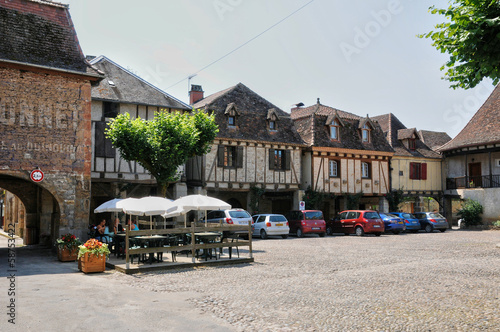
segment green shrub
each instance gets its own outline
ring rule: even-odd
[[[494,225],[492,226],[499,227],[500,227],[500,220],[498,220],[492,224]]]
[[[480,215],[483,213],[483,206],[478,202],[471,199],[466,199],[462,204],[461,209],[456,214],[464,220],[466,226],[479,225],[481,224],[482,219]]]

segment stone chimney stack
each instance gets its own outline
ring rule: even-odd
[[[190,106],[197,102],[203,99],[204,97],[204,92],[201,85],[191,85],[191,90],[189,93]]]

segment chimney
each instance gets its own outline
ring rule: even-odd
[[[190,106],[197,102],[203,99],[204,97],[204,92],[201,85],[191,85],[191,90],[189,93]]]

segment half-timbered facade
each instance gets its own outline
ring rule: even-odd
[[[136,162],[123,160],[118,151],[105,136],[105,130],[109,122],[119,114],[129,113],[132,118],[141,118],[146,120],[154,118],[155,112],[172,112],[176,111],[189,112],[191,107],[166,93],[104,56],[100,56],[90,60],[90,63],[104,73],[105,77],[98,86],[92,87],[92,164],[91,169],[92,173],[92,209],[105,201],[115,197],[144,196],[156,194],[157,187],[155,178],[146,170]],[[170,195],[176,198],[187,193],[186,184],[181,182],[169,188],[173,190]]]
[[[424,197],[432,197],[441,204],[441,198],[443,193],[442,178],[442,165],[443,159],[441,155],[426,144],[425,139],[432,147],[437,139],[441,145],[451,139],[446,133],[441,133],[425,131],[418,131],[414,128],[407,128],[393,113],[373,117],[373,119],[379,123],[385,135],[388,142],[395,151],[390,163],[391,171],[391,184],[392,190],[402,190],[406,196],[410,196],[414,197],[414,203],[408,204],[409,212],[420,212],[427,207],[424,203]]]
[[[323,211],[326,217],[332,217],[341,210],[346,208],[348,196],[358,195],[362,196],[359,202],[359,208],[384,208],[385,202],[384,195],[390,191],[389,161],[394,153],[384,136],[379,124],[368,117],[362,117],[320,104],[318,99],[317,104],[307,107],[300,107],[292,109],[291,116],[299,133],[308,146],[303,155],[303,177],[302,184],[304,189],[309,188],[313,191],[328,194],[331,199],[327,199]]]
[[[301,155],[304,144],[296,130],[289,115],[245,86],[240,83],[235,86],[202,99],[194,104],[194,109],[203,109],[213,114],[219,127],[219,132],[212,146],[211,151],[202,158],[195,158],[188,163],[186,171],[188,185],[203,187],[209,195],[225,200],[234,207],[243,207],[250,212],[285,213],[298,204],[301,176]]]

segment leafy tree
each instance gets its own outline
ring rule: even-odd
[[[403,190],[401,189],[397,189],[399,190],[393,190],[389,192],[385,195],[386,200],[387,199],[389,206],[389,211],[392,212],[397,212],[401,203],[412,200],[412,198],[405,195]]]
[[[194,111],[190,114],[160,112],[155,113],[154,119],[146,121],[140,118],[132,119],[128,113],[118,115],[110,124],[105,134],[111,141],[114,147],[118,148],[123,159],[137,162],[154,176],[157,182],[161,196],[165,197],[169,183],[177,181],[179,177],[178,167],[186,163],[189,158],[202,155],[210,151],[210,146],[218,132],[218,127],[213,116],[200,111]]]
[[[428,9],[433,14],[443,15],[451,21],[435,25],[436,30],[417,36],[421,38],[432,38],[433,46],[442,53],[449,53],[450,59],[440,69],[445,72],[444,78],[451,82],[451,88],[460,87],[466,89],[475,87],[485,76],[493,79],[494,86],[500,81],[500,2],[496,0],[450,0],[450,6],[446,9],[438,9],[433,6]]]

